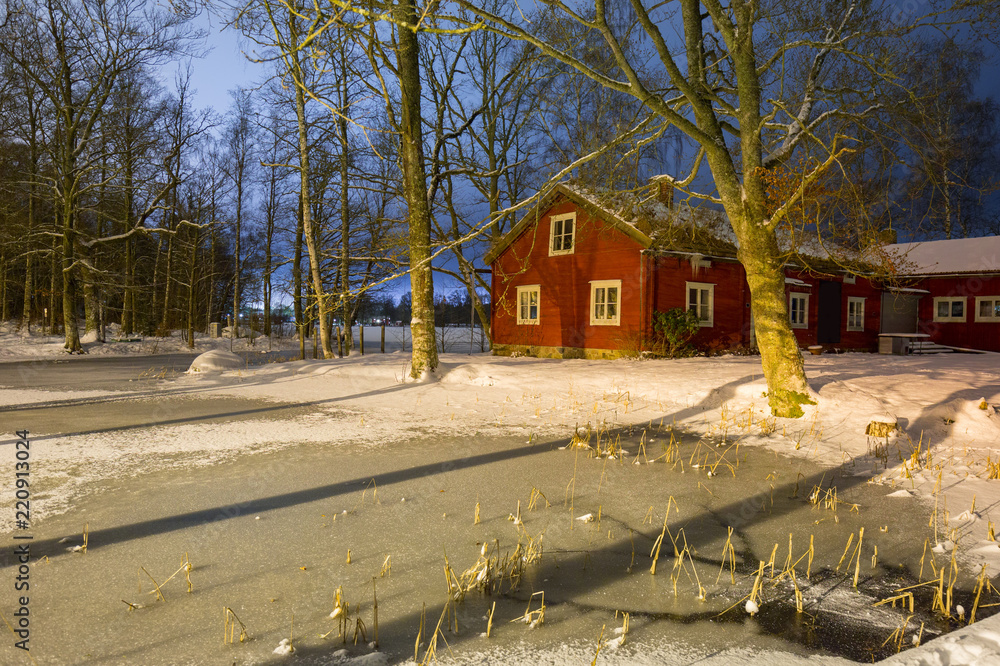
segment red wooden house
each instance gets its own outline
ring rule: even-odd
[[[625,194],[599,198],[570,184],[559,184],[486,254],[485,260],[492,268],[492,332],[496,354],[523,353],[548,357],[611,357],[650,349],[653,342],[652,313],[681,307],[696,310],[702,325],[693,342],[699,348],[721,350],[755,346],[748,286],[724,217],[719,212],[673,207],[669,189],[645,200]],[[852,349],[876,349],[880,315],[880,290],[864,278],[854,279],[828,262],[825,272],[787,265],[786,290],[792,327],[801,344]]]
[[[898,274],[909,279],[907,287],[887,292],[883,297],[885,315],[883,323],[883,333],[920,333],[929,335],[930,341],[939,345],[975,350],[1000,351],[1000,236],[888,245],[885,249],[894,260]]]

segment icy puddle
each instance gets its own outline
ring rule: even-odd
[[[188,470],[173,469],[117,483],[115,490],[88,496],[69,512],[33,527],[30,610],[32,655],[42,664],[149,664],[339,663],[351,657],[373,664],[450,658],[460,662],[539,663],[539,654],[550,654],[550,663],[591,660],[600,647],[599,662],[689,663],[695,659],[776,651],[870,661],[959,625],[932,611],[937,589],[954,618],[961,603],[967,618],[974,605],[975,572],[952,568],[950,552],[924,553],[925,539],[935,543],[928,510],[911,497],[889,497],[893,489],[761,449],[637,431],[614,440],[627,454],[596,456],[595,448],[508,438],[421,439],[364,452],[313,443]],[[0,663],[29,663],[7,640],[0,646]],[[913,590],[914,612],[902,588],[917,584],[921,578],[943,581]],[[12,585],[4,585],[3,608],[13,608]],[[67,551],[81,545],[84,526],[89,526],[86,553]],[[295,657],[274,653],[286,638]],[[13,577],[8,536],[4,574]],[[980,604],[1000,602],[987,588]],[[876,601],[903,594],[896,607]],[[978,608],[980,619],[994,609]]]

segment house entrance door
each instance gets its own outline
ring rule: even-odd
[[[817,331],[817,342],[835,344],[841,341],[842,306],[841,301],[841,282],[822,281],[819,283],[818,298]]]

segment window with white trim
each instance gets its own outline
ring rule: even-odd
[[[590,312],[590,325],[619,325],[620,317],[620,306],[621,284],[620,280],[591,281]]]
[[[550,217],[550,233],[549,256],[568,254],[573,253],[575,240],[575,229],[576,213],[567,213],[569,214],[558,215]]]
[[[808,328],[808,306],[809,294],[793,292],[789,294],[789,315],[791,328]]]
[[[517,324],[522,325],[528,325],[539,324],[540,285],[517,286]]]
[[[865,298],[861,297],[848,297],[847,324],[847,331],[864,331]]]
[[[712,327],[714,323],[714,284],[708,283],[686,282],[686,291],[687,295],[686,299],[687,309],[694,312],[698,317],[700,327]]]
[[[962,322],[966,321],[966,315],[965,311],[966,299],[963,297],[958,298],[952,297],[936,297],[933,302],[934,314],[933,321],[938,322]]]
[[[976,297],[976,301],[975,322],[1000,322],[1000,296]]]

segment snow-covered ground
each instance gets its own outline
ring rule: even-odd
[[[520,437],[529,442],[628,425],[662,425],[770,450],[850,473],[884,487],[887,494],[915,496],[938,520],[935,545],[946,551],[956,541],[958,558],[973,574],[984,564],[991,575],[1000,574],[1000,547],[989,536],[1000,512],[1000,456],[1000,354],[903,357],[857,354],[806,356],[807,374],[819,400],[800,420],[770,417],[758,358],[726,357],[644,361],[546,360],[443,353],[437,374],[421,383],[408,379],[408,355],[400,351],[326,361],[300,361],[226,372],[192,373],[160,387],[155,397],[131,398],[128,391],[61,392],[0,390],[0,420],[8,433],[33,413],[25,408],[45,401],[80,402],[79,409],[115,409],[123,422],[114,428],[55,427],[32,443],[32,458],[47,461],[35,480],[46,499],[38,504],[35,521],[54,519],[84,498],[120,480],[214,464],[255,454],[266,455],[306,443],[352,452],[390,452],[392,445],[423,437]],[[1000,663],[1000,616],[995,616],[892,658],[889,664]],[[510,663],[567,663],[592,658],[591,647],[564,646],[540,655],[469,650],[457,657],[461,663],[500,660]],[[13,333],[0,338],[0,355],[19,357],[58,354],[58,342],[7,346]],[[705,663],[795,663],[799,658],[728,651]],[[645,654],[605,652],[601,663],[659,663],[670,650]],[[215,417],[191,417],[192,399],[202,406],[221,405]],[[865,435],[872,421],[898,426],[888,437]],[[0,503],[13,507],[12,489],[4,485]],[[97,353],[133,353],[104,344]],[[201,351],[218,348],[220,341],[205,340]],[[281,412],[285,403],[296,403],[294,411]],[[13,518],[3,513],[5,532]]]

